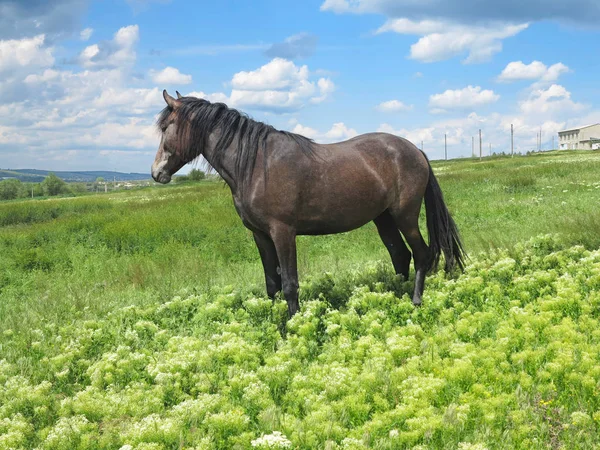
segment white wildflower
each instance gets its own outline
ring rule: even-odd
[[[268,435],[264,435],[257,439],[251,441],[252,446],[262,449],[282,449],[291,448],[292,443],[287,438],[285,435],[278,431],[273,431],[273,433]]]

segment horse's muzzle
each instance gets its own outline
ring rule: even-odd
[[[152,173],[152,177],[155,181],[160,183],[162,184],[166,184],[170,182],[171,180],[171,175],[162,171],[158,170],[154,170],[154,168],[153,167]]]

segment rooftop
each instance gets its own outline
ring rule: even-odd
[[[600,123],[596,123],[596,124],[587,125],[578,127],[574,127],[567,129],[561,130],[557,133],[561,133],[571,131],[575,131],[591,127],[596,126],[600,126]]]

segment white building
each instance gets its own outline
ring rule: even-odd
[[[591,125],[560,131],[559,132],[559,149],[600,149],[600,123]]]

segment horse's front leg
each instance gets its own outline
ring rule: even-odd
[[[270,234],[276,250],[281,269],[282,285],[284,296],[287,302],[289,316],[291,317],[299,310],[298,295],[298,280],[297,267],[296,244],[296,233],[295,229],[285,224],[278,223],[271,226]]]
[[[272,299],[274,298],[277,292],[281,291],[282,287],[282,279],[278,269],[279,263],[276,250],[273,242],[269,236],[261,232],[253,232],[254,239],[259,251],[265,275],[266,287],[268,296]]]

